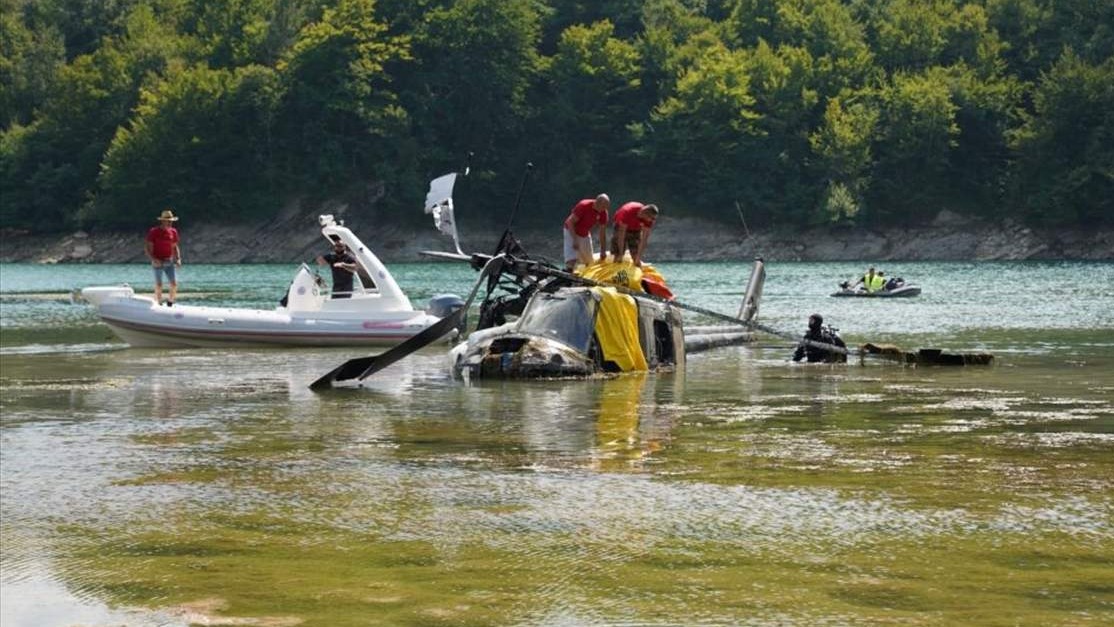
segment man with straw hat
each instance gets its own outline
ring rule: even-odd
[[[173,306],[177,292],[176,267],[181,267],[181,254],[179,246],[179,235],[177,231],[172,225],[178,219],[169,208],[163,211],[158,219],[160,226],[153,227],[147,232],[145,247],[146,256],[151,260],[155,277],[155,297],[156,305],[161,304],[162,296],[162,280],[164,273],[170,285],[169,296],[166,306]]]

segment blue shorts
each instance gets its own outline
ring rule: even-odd
[[[169,283],[174,284],[176,283],[176,267],[173,260],[164,260],[157,266],[153,267],[155,282],[160,285],[163,283],[162,279],[164,272]]]

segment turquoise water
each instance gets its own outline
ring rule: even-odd
[[[921,296],[909,299],[838,299],[829,297],[840,280],[862,274],[862,263],[771,263],[767,266],[767,282],[761,310],[761,321],[776,328],[795,332],[811,312],[821,312],[828,321],[854,340],[923,337],[942,342],[972,333],[993,338],[998,331],[1030,329],[1034,331],[1109,328],[1114,326],[1114,264],[1082,262],[908,262],[884,268],[888,275],[902,276],[924,288]],[[0,264],[0,292],[3,296],[2,329],[32,328],[49,330],[57,324],[95,323],[96,318],[91,309],[71,306],[66,297],[72,289],[93,285],[129,284],[141,291],[150,291],[151,273],[146,265],[65,265]],[[181,275],[182,302],[263,308],[275,307],[293,276],[295,267],[274,265],[187,265]],[[681,301],[730,314],[737,312],[749,271],[749,262],[662,264],[658,266]],[[407,263],[391,266],[396,279],[419,308],[434,294],[447,292],[466,293],[476,274],[464,265]]]
[[[87,308],[67,301],[71,288],[124,282],[147,288],[146,266],[0,266],[0,618],[7,625],[596,625],[849,624],[1102,625],[1114,618],[1114,263],[910,263],[881,268],[922,286],[923,296],[906,300],[830,299],[837,283],[862,271],[866,263],[770,263],[760,320],[773,328],[798,333],[811,312],[820,312],[853,344],[867,341],[994,353],[993,367],[909,368],[869,360],[836,366],[791,364],[792,344],[779,338],[694,355],[683,372],[597,380],[466,384],[449,378],[444,347],[427,348],[369,379],[361,388],[312,394],[308,382],[358,352],[342,350],[136,350],[118,343]],[[272,307],[293,275],[293,266],[186,266],[182,302]],[[680,300],[726,313],[737,312],[750,262],[663,264],[660,268]],[[418,307],[433,293],[465,292],[476,275],[468,268],[442,264],[399,264],[391,269]]]

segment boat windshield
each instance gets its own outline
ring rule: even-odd
[[[542,293],[535,295],[518,323],[517,330],[521,332],[544,336],[564,343],[582,352],[588,351],[593,332],[596,303],[590,291],[584,290],[577,292]]]

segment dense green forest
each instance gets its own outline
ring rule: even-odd
[[[521,223],[557,223],[577,199],[607,190],[615,200],[658,202],[666,212],[736,221],[741,207],[750,226],[925,223],[942,209],[994,219],[1011,217],[1038,225],[1114,224],[1114,0],[234,0],[0,0],[0,227],[48,230],[145,225],[167,205],[194,222],[265,219],[293,199],[378,198],[381,219],[416,220],[429,178],[463,166],[465,154],[474,153],[471,174],[456,195],[495,224],[509,215],[528,161],[533,163]]]

